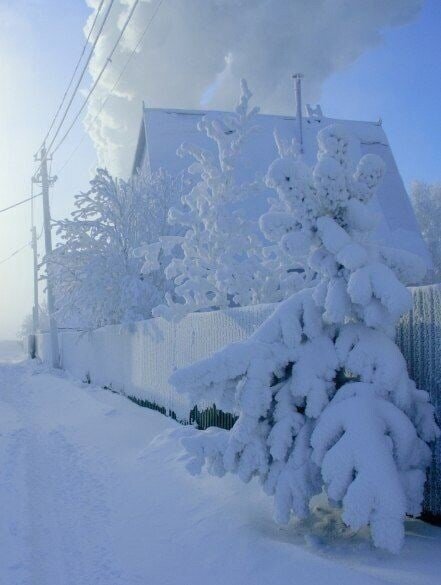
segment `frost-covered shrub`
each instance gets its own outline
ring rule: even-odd
[[[407,372],[406,363],[394,341],[396,320],[412,305],[406,281],[419,281],[425,272],[420,260],[409,253],[382,247],[374,240],[375,217],[367,206],[385,169],[381,158],[367,154],[354,166],[348,155],[350,138],[340,126],[329,126],[318,134],[319,151],[317,164],[310,170],[300,160],[281,158],[270,165],[268,180],[288,202],[296,221],[286,230],[286,216],[263,219],[264,228],[303,245],[307,250],[309,268],[317,275],[315,284],[289,297],[277,306],[273,314],[248,340],[228,346],[210,358],[176,372],[170,380],[178,391],[188,393],[194,402],[211,400],[222,409],[239,415],[231,431],[217,429],[197,433],[184,440],[189,453],[189,470],[197,474],[205,464],[210,473],[221,476],[228,472],[236,473],[246,482],[257,476],[267,493],[274,496],[276,521],[287,522],[292,513],[302,518],[308,515],[310,498],[324,489],[331,503],[342,508],[342,519],[353,531],[369,525],[375,545],[396,552],[403,543],[405,514],[419,515],[427,466],[431,458],[428,444],[438,433],[427,393],[417,389]]]
[[[243,80],[240,101],[234,113],[215,119],[205,117],[199,124],[198,129],[216,143],[217,155],[196,146],[183,144],[177,154],[193,156],[194,161],[188,170],[196,179],[193,188],[182,197],[182,208],[171,208],[168,222],[185,230],[185,235],[179,239],[163,239],[144,249],[146,262],[144,268],[146,275],[158,270],[162,266],[160,259],[168,258],[164,274],[173,284],[173,291],[166,296],[166,303],[154,308],[154,316],[162,316],[168,319],[179,319],[190,312],[253,304],[265,300],[271,300],[267,291],[271,289],[274,279],[269,268],[265,268],[260,255],[262,244],[258,234],[258,227],[238,213],[241,202],[253,195],[260,188],[257,181],[238,183],[236,168],[242,146],[255,129],[258,108],[250,108],[251,93]]]
[[[168,209],[179,195],[180,181],[170,176],[162,170],[150,175],[139,175],[128,181],[113,178],[106,170],[99,169],[88,192],[77,195],[72,219],[66,219],[58,223],[58,232],[61,241],[47,260],[51,266],[55,290],[57,317],[61,323],[87,328],[94,328],[109,324],[129,322],[150,317],[152,308],[163,300],[170,285],[160,270],[147,278],[141,275],[142,260],[133,254],[134,249],[147,242],[157,241],[160,236],[173,232],[173,228],[167,223]]]

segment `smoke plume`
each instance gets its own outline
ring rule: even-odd
[[[86,122],[97,149],[101,164],[107,165],[112,171],[123,175],[129,173],[139,128],[142,100],[150,107],[169,107],[202,109],[232,109],[237,96],[240,78],[245,77],[263,111],[274,113],[295,113],[291,74],[298,71],[305,73],[305,100],[313,102],[319,99],[322,83],[333,73],[347,67],[366,51],[380,42],[384,29],[405,24],[413,19],[421,8],[422,0],[164,0],[139,49],[130,63],[116,90],[99,116],[94,120],[108,91],[114,84],[124,64],[151,18],[160,0],[141,0],[121,44],[90,102]],[[116,0],[90,68],[91,78],[96,78],[135,0]],[[95,11],[100,0],[87,0],[90,7]],[[93,12],[85,28],[86,33],[93,18]]]

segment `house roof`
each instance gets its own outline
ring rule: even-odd
[[[371,204],[380,215],[378,233],[382,240],[394,247],[405,249],[422,256],[431,267],[431,258],[421,234],[414,212],[381,123],[360,121],[337,120],[325,117],[320,114],[302,118],[304,155],[307,164],[312,165],[316,162],[317,150],[317,133],[328,124],[337,123],[344,125],[354,136],[354,157],[360,157],[366,153],[378,154],[386,163],[386,173]],[[133,168],[134,173],[141,168],[154,171],[162,167],[176,175],[187,168],[192,161],[191,157],[179,157],[175,152],[184,141],[212,151],[216,150],[216,144],[196,128],[202,116],[219,117],[224,112],[149,108],[144,107],[141,128]],[[261,114],[257,116],[257,129],[244,144],[238,166],[238,180],[243,181],[265,174],[270,163],[278,156],[274,136],[275,129],[281,138],[290,140],[298,135],[298,126],[296,117]],[[249,215],[257,217],[267,209],[269,196],[275,195],[267,191],[255,197],[249,207]]]

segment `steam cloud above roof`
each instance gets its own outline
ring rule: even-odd
[[[255,103],[267,112],[295,114],[291,74],[299,70],[306,74],[305,101],[318,101],[323,82],[333,73],[347,67],[367,50],[381,42],[382,29],[403,25],[415,18],[423,4],[422,0],[285,0],[164,0],[139,51],[132,60],[114,94],[90,130],[101,163],[117,174],[126,175],[130,172],[141,116],[142,99],[150,107],[233,109],[239,90],[239,79],[245,76],[255,97]],[[159,0],[141,0],[132,20],[118,49],[89,104],[86,124],[90,126],[109,90],[113,86],[128,56],[133,49],[156,8]],[[135,0],[116,0],[90,66],[91,78],[96,78]],[[88,5],[95,11],[100,0],[87,0]],[[93,12],[85,28],[86,32],[93,18]]]

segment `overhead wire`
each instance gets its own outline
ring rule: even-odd
[[[27,242],[26,244],[17,249],[12,253],[8,256],[0,261],[0,265],[1,265],[14,257],[22,251],[28,247],[32,247],[31,242]],[[36,239],[37,241],[41,238],[43,231],[43,225],[40,230],[40,232]]]
[[[3,259],[0,261],[0,265],[6,262],[15,256],[30,245],[30,244],[28,241],[24,246],[20,247],[7,257]]]
[[[137,7],[140,1],[141,0],[135,0],[135,1],[123,26],[121,29],[116,41],[106,60],[82,104],[76,115],[65,133],[56,145],[51,151],[52,155],[58,150],[65,140],[76,123],[101,79],[108,66],[111,62],[114,54],[126,30]],[[52,147],[53,141],[50,146]],[[48,152],[50,149],[48,146]]]
[[[40,193],[36,195],[31,195],[31,196],[25,199],[11,205],[5,208],[1,209],[0,208],[0,213],[2,213],[19,206],[27,202],[31,201],[36,198],[40,197],[43,194],[41,193]]]
[[[95,48],[101,36],[104,27],[106,23],[115,0],[110,0],[110,1],[96,36],[93,43],[89,54],[83,67],[74,89],[61,119],[53,136],[46,150],[48,156],[60,132],[80,85],[83,78],[86,72],[91,59],[94,53]],[[136,4],[140,1],[136,0]],[[43,146],[44,142],[40,145]]]
[[[155,18],[165,0],[159,0],[153,13],[142,33],[137,43],[127,59],[117,79],[107,94],[101,105],[99,110],[87,127],[83,136],[76,146],[72,151],[61,167],[60,166],[56,174],[59,175],[69,163],[84,141],[86,137],[86,133],[91,129],[98,118],[101,114],[108,101],[119,84],[133,57],[142,45],[143,41]]]
[[[104,4],[105,0],[101,0],[95,15],[94,19],[90,28],[85,42],[83,46],[82,50],[70,79],[68,83],[67,87],[63,95],[60,103],[52,119],[48,130],[44,138],[40,147],[46,142],[54,126],[60,112],[64,104],[68,94],[71,88],[76,75],[87,48],[102,8]]]

